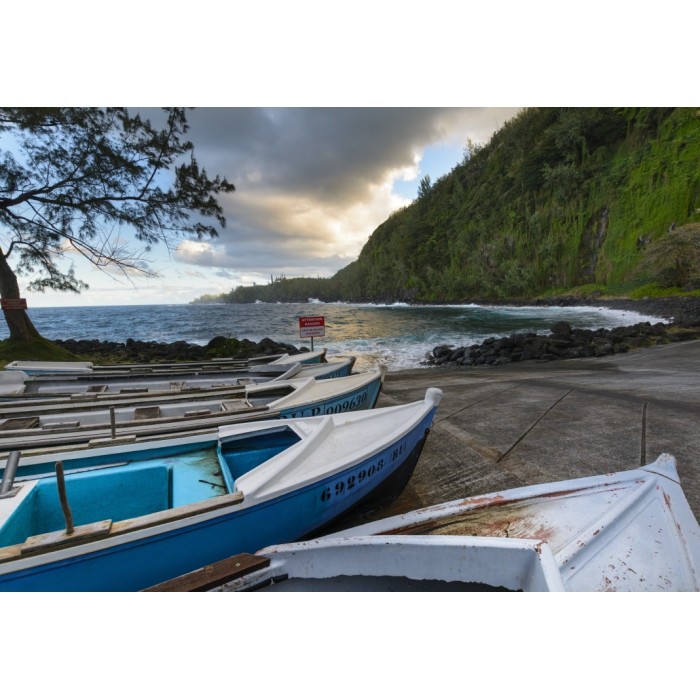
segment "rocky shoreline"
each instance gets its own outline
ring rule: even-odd
[[[500,365],[531,360],[542,361],[588,357],[602,357],[618,353],[625,353],[638,348],[700,338],[700,297],[686,297],[633,300],[596,300],[567,297],[535,301],[530,304],[553,306],[594,306],[631,311],[668,320],[654,324],[647,322],[607,329],[588,330],[573,328],[566,321],[553,324],[548,335],[530,333],[488,338],[483,343],[460,347],[439,344],[426,354],[424,365],[465,366]]]
[[[440,344],[427,353],[424,365],[468,366],[495,365],[532,360],[539,361],[583,357],[599,357],[654,345],[700,338],[700,296],[633,300],[620,299],[610,300],[593,297],[562,297],[511,302],[507,304],[547,306],[596,306],[636,312],[666,320],[655,324],[643,323],[611,329],[586,330],[573,328],[566,322],[554,324],[549,335],[529,333],[489,339],[480,344],[460,347]],[[297,347],[266,338],[257,343],[246,339],[239,340],[217,336],[203,346],[180,341],[165,343],[129,339],[124,343],[110,341],[69,339],[52,341],[77,355],[86,356],[104,363],[136,363],[184,361],[197,361],[219,357],[231,357],[242,359],[263,355],[306,352],[308,347]],[[495,305],[491,300],[476,303]]]
[[[252,357],[287,353],[294,354],[309,351],[305,346],[300,348],[266,338],[257,343],[246,339],[239,340],[217,336],[204,346],[178,341],[171,343],[162,343],[151,341],[142,341],[129,338],[125,343],[110,341],[91,340],[59,339],[51,341],[75,354],[100,360],[104,363],[134,363],[196,361],[214,359],[218,357],[232,357],[238,359],[248,359]]]
[[[426,355],[425,365],[467,366],[498,365],[531,360],[546,361],[592,357],[603,357],[644,347],[700,338],[700,328],[682,328],[668,324],[658,323],[653,325],[649,322],[610,329],[589,330],[573,328],[564,321],[553,324],[548,335],[531,333],[511,335],[507,337],[485,339],[484,343],[460,347],[439,345]]]

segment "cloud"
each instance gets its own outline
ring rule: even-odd
[[[515,109],[451,108],[298,108],[280,109],[248,108],[197,109],[190,113],[191,135],[201,159],[233,180],[240,191],[282,191],[295,196],[312,194],[317,201],[331,201],[338,206],[344,206],[371,195],[371,186],[383,181],[389,172],[415,167],[416,157],[429,144],[449,142],[462,147],[469,138],[485,142],[504,120],[515,114]]]
[[[197,159],[210,175],[223,174],[236,185],[236,192],[221,198],[228,224],[216,241],[182,241],[173,258],[181,263],[268,277],[273,274],[329,276],[355,259],[374,229],[395,210],[411,202],[392,191],[395,180],[413,180],[419,175],[422,153],[431,145],[453,145],[459,155],[468,138],[483,143],[518,110],[502,108],[198,108],[188,115]]]

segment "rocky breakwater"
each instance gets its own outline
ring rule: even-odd
[[[204,346],[180,341],[168,343],[127,339],[125,343],[110,341],[69,339],[52,341],[77,355],[106,363],[136,363],[198,361],[226,357],[245,359],[258,356],[305,352],[307,348],[300,348],[266,338],[259,342],[216,336]]]
[[[569,323],[561,321],[551,326],[549,335],[541,335],[534,333],[513,334],[506,337],[485,339],[484,343],[461,347],[449,345],[439,345],[426,355],[425,365],[464,366],[502,365],[514,362],[531,361],[545,362],[555,360],[594,357],[603,357],[617,353],[623,353],[639,348],[679,341],[700,338],[700,327],[680,327],[662,323],[652,324],[648,322],[610,329],[591,330],[572,328]]]

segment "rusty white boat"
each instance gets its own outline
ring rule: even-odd
[[[681,487],[674,457],[663,453],[656,461],[638,469],[554,483],[537,485],[458,500],[373,522],[310,541],[269,547],[240,560],[237,576],[235,562],[220,562],[210,576],[214,585],[207,586],[203,576],[179,580],[180,591],[197,582],[201,590],[250,591],[352,591],[482,590],[599,592],[608,591],[700,591],[700,529]],[[172,581],[170,591],[178,589]]]

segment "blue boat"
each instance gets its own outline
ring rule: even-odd
[[[349,512],[376,499],[395,496],[404,488],[418,459],[443,392],[429,388],[423,401],[392,407],[307,418],[266,421],[221,428],[214,433],[30,457],[10,455],[0,488],[0,591],[137,591],[238,553],[254,551],[273,544],[308,537]]]
[[[186,431],[210,429],[224,425],[276,418],[306,417],[374,408],[387,370],[383,368],[332,379],[318,380],[312,378],[249,385],[238,388],[239,393],[226,396],[192,397],[187,400],[174,400],[179,397],[133,398],[129,395],[116,395],[109,403],[102,400],[45,404],[30,402],[19,406],[12,404],[0,407],[0,456],[14,450],[27,450],[104,440],[163,435]]]

